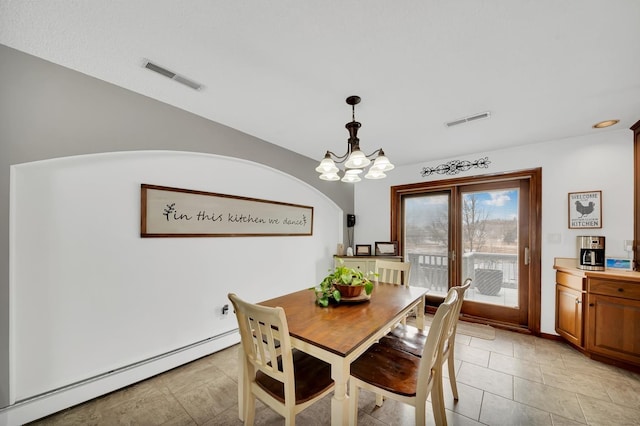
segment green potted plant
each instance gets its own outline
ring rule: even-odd
[[[364,288],[366,295],[370,295],[373,289],[373,284],[367,275],[377,275],[373,272],[366,275],[358,269],[350,268],[344,265],[343,261],[339,259],[339,265],[332,270],[329,270],[330,274],[323,279],[318,286],[312,288],[316,293],[316,301],[319,305],[327,307],[331,298],[340,303],[341,297],[355,297],[359,295]]]

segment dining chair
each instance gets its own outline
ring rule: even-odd
[[[445,298],[445,301],[452,297],[453,292],[457,294],[456,303],[449,318],[443,345],[442,358],[442,364],[447,360],[449,379],[452,391],[455,400],[459,399],[455,374],[455,364],[454,357],[456,332],[465,292],[471,286],[472,278],[467,278],[461,286],[452,287]],[[423,348],[427,339],[427,334],[417,328],[410,325],[398,325],[380,340],[380,344],[386,345],[409,353],[415,356],[421,356]]]
[[[227,296],[233,304],[239,326],[243,355],[243,395],[245,424],[252,425],[255,417],[255,402],[256,398],[284,417],[286,425],[295,425],[296,415],[334,390],[334,383],[331,377],[331,365],[305,353],[292,348],[285,313],[281,307],[267,307],[249,303],[240,299],[236,294],[231,293]]]
[[[409,282],[411,266],[411,262],[400,262],[385,260],[376,260],[376,265],[377,281],[381,282],[405,285],[409,285]]]
[[[420,358],[398,349],[377,342],[373,345],[351,364],[349,397],[351,424],[357,424],[359,391],[364,389],[394,400],[414,406],[415,411],[415,425],[426,425],[426,406],[427,398],[430,393],[436,425],[446,425],[446,418],[441,389],[442,385],[442,363],[440,359],[448,320],[457,300],[457,293],[453,292],[453,297],[439,305],[429,330]]]
[[[411,262],[401,262],[386,260],[376,260],[375,264],[376,280],[379,282],[389,283],[399,285],[409,285],[410,274],[411,266]],[[406,317],[401,320],[401,324],[406,324]]]

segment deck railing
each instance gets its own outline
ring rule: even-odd
[[[490,293],[494,290],[485,286],[501,288],[516,288],[518,280],[517,254],[503,254],[476,252],[472,252],[462,255],[463,269],[463,274],[470,276],[473,280],[472,286],[480,288]],[[438,291],[446,292],[448,288],[448,255],[434,254],[416,252],[407,254],[407,259],[411,264],[411,272],[410,285],[429,288]]]

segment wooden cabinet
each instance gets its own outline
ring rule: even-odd
[[[618,360],[640,365],[640,283],[626,281],[619,279],[587,277],[587,291],[588,317],[587,326],[586,347],[589,352]]]
[[[591,358],[635,371],[640,373],[640,272],[628,272],[611,270],[599,271],[584,271],[577,268],[576,259],[556,258],[554,265],[556,272],[556,332]]]
[[[583,324],[584,312],[584,278],[566,273],[557,271],[556,274],[556,309],[555,328],[557,333],[573,344],[580,347],[584,346],[583,338],[584,322]]]

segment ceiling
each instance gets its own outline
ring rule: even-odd
[[[640,1],[634,0],[272,0],[268,1],[174,0],[138,0],[132,1],[76,0],[22,1],[0,0],[0,43],[175,106],[320,161],[327,149],[340,154],[346,152],[348,133],[344,126],[351,118],[351,108],[344,100],[352,94],[363,98],[354,113],[362,125],[359,134],[362,150],[367,154],[381,147],[395,165],[412,164],[514,146],[628,128],[640,118]],[[199,91],[143,68],[144,58],[203,85]],[[491,117],[448,128],[444,123],[488,111]],[[592,130],[592,124],[605,119],[620,119],[621,123],[608,129]]]

